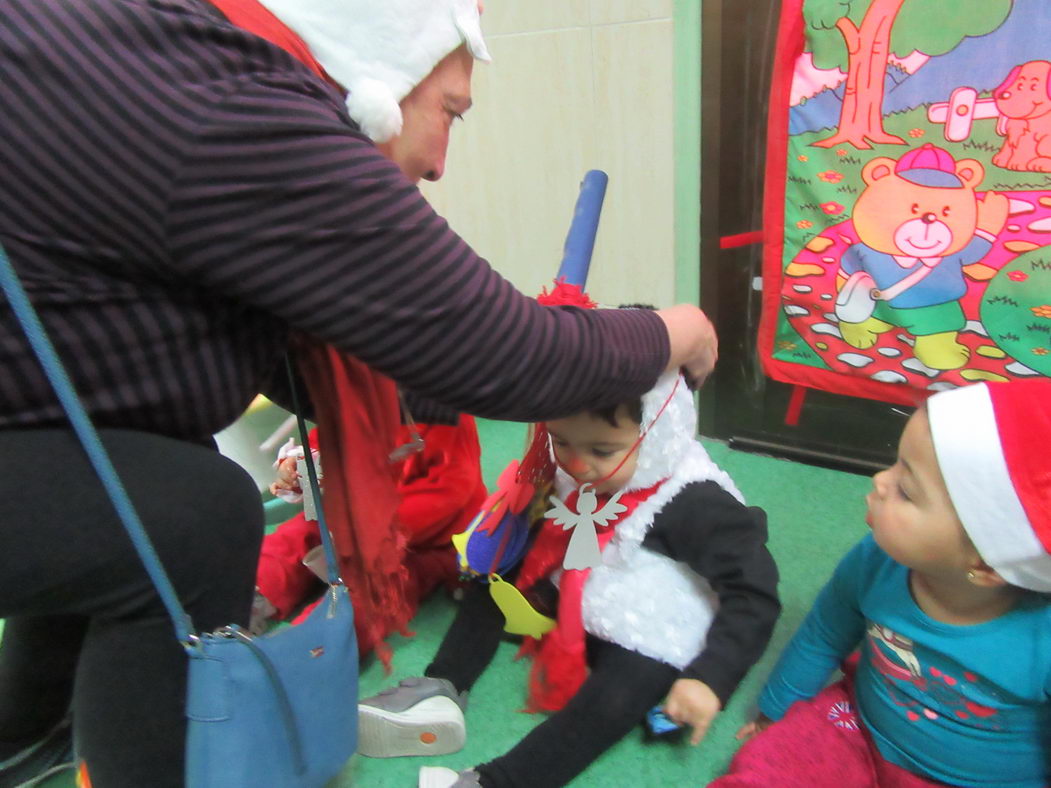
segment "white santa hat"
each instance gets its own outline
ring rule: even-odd
[[[303,39],[313,56],[324,68],[327,73],[348,91],[347,106],[350,116],[374,142],[384,142],[401,133],[402,119],[399,102],[434,69],[437,64],[463,43],[475,58],[488,62],[490,57],[482,35],[477,0],[260,0],[266,8]]]
[[[1051,592],[1051,379],[1036,379],[1003,383],[980,383],[933,395],[927,402],[932,436],[940,469],[960,521],[984,561],[1011,584],[1036,591]]]

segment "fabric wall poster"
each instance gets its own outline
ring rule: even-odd
[[[766,373],[776,380],[900,404],[916,404],[928,392],[976,381],[1051,375],[1051,1],[1031,0],[783,0],[771,97],[764,213],[763,315],[759,346]]]

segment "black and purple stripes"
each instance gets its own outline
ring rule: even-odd
[[[667,360],[667,339],[659,318],[645,311],[590,311],[544,308],[515,291],[436,216],[421,195],[348,119],[340,95],[287,53],[228,24],[215,8],[197,0],[0,0],[0,237],[96,422],[200,441],[231,422],[277,370],[290,329],[306,332],[354,354],[413,390],[463,410],[492,417],[532,420],[636,396],[651,386]],[[7,308],[0,307],[0,427],[60,422],[60,411]]]

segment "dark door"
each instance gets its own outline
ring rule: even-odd
[[[807,389],[797,427],[784,423],[793,387],[773,381],[763,375],[756,348],[760,311],[761,249],[759,243],[720,250],[720,239],[761,229],[767,103],[776,38],[779,4],[776,0],[704,0],[702,8],[702,110],[701,281],[702,305],[715,322],[720,336],[720,360],[716,373],[701,393],[702,423],[705,433],[727,440],[735,447],[866,473],[892,463],[908,408]]]

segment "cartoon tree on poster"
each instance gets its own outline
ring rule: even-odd
[[[1010,13],[1013,0],[955,0],[951,2],[932,2],[924,0],[807,0],[803,12],[808,28],[808,46],[816,68],[844,70],[847,75],[838,130],[833,136],[814,142],[814,146],[827,148],[848,143],[859,149],[870,149],[872,143],[905,144],[904,140],[883,129],[882,108],[887,67],[890,56],[905,58],[917,51],[933,57],[949,52],[965,38],[985,35],[1000,26]]]

